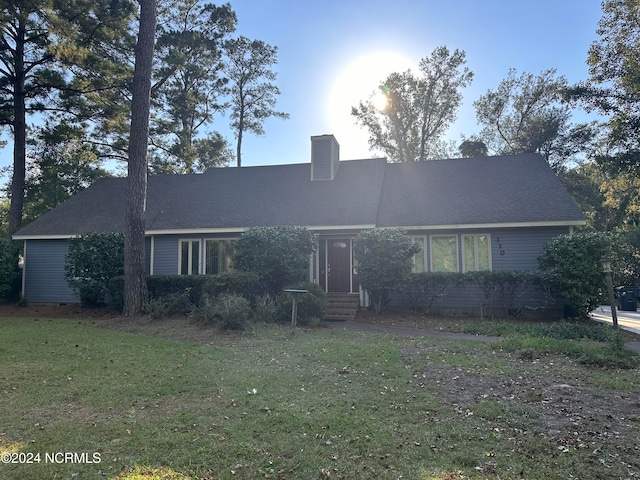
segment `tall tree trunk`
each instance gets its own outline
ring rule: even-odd
[[[14,115],[13,124],[14,143],[13,156],[13,170],[11,186],[11,199],[8,223],[9,235],[15,233],[22,224],[22,220],[25,190],[26,162],[26,117],[25,82],[24,54],[26,27],[21,17],[20,19],[16,36],[15,59],[15,76],[13,88]]]
[[[237,167],[241,167],[241,156],[242,136],[242,130],[239,130],[238,132],[237,145],[237,149],[236,153],[237,157]]]
[[[237,167],[241,167],[241,155],[242,145],[244,126],[244,115],[243,111],[240,111],[238,123],[237,138],[236,154],[237,158]]]
[[[137,44],[135,50],[135,64],[132,88],[131,123],[129,146],[127,196],[125,219],[125,301],[123,315],[132,316],[141,312],[147,293],[145,276],[146,272],[145,257],[145,209],[147,186],[147,161],[152,63],[155,39],[156,17],[156,0],[140,0],[140,20]]]

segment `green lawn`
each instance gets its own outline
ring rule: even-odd
[[[368,334],[337,329],[293,330],[287,327],[259,326],[246,334],[223,334],[203,344],[159,338],[164,324],[170,332],[182,320],[160,323],[136,334],[100,328],[88,321],[0,317],[0,450],[3,462],[0,466],[1,479],[246,479],[465,479],[635,478],[639,475],[640,371],[595,368],[558,354],[521,354],[501,349],[500,344]]]

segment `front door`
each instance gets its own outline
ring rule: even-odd
[[[350,239],[327,239],[327,280],[328,286],[327,291],[333,293],[348,293],[351,291],[350,286],[351,279],[350,275],[351,267],[351,244]]]

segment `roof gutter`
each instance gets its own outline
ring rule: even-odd
[[[333,225],[303,226],[309,230],[316,231],[356,231],[377,228],[384,229],[401,228],[407,230],[456,230],[508,228],[539,227],[570,227],[586,225],[587,220],[572,220],[569,221],[512,222],[498,223],[459,224],[392,226],[379,227],[374,224],[344,225]],[[144,235],[183,235],[206,234],[221,234],[242,233],[251,227],[230,227],[228,228],[171,229],[153,230],[147,230]],[[15,235],[11,238],[17,241],[32,240],[57,240],[73,238],[79,235],[73,234],[46,234],[44,235]]]
[[[407,230],[451,230],[499,228],[548,227],[563,227],[582,226],[587,224],[586,220],[566,220],[562,221],[551,221],[529,222],[516,222],[494,223],[460,224],[427,225],[395,226],[386,226],[378,228],[384,229],[401,228]]]

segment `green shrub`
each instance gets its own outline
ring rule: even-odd
[[[258,275],[252,272],[229,272],[220,274],[206,276],[202,289],[202,293],[214,297],[224,293],[234,294],[242,296],[251,301],[261,294]]]
[[[414,243],[404,229],[373,229],[360,232],[354,239],[354,255],[358,265],[358,274],[361,287],[369,293],[372,304],[377,313],[382,313],[385,309],[389,302],[391,293],[397,290],[404,284],[407,277],[411,271],[411,258],[420,251],[420,247]]]
[[[480,313],[482,318],[486,312],[487,308],[500,308],[505,309],[507,313],[516,317],[520,316],[524,305],[520,298],[534,285],[539,284],[539,276],[536,272],[500,270],[492,271],[476,271],[463,274],[466,282],[475,285],[480,288],[482,295],[480,302]]]
[[[83,306],[92,307],[108,305],[109,281],[113,278],[124,274],[124,238],[123,234],[107,233],[94,233],[79,236],[69,240],[69,248],[65,264],[65,276],[69,285],[74,289],[79,296]]]
[[[172,295],[183,296],[187,291],[188,295],[188,301],[194,305],[198,303],[204,292],[204,285],[208,280],[208,276],[200,275],[154,275],[147,277],[147,286],[149,293],[150,299],[155,299]]]
[[[13,301],[18,300],[20,288],[20,273],[18,265],[18,251],[14,246],[11,241],[5,238],[0,238],[0,301]]]
[[[144,313],[155,319],[159,319],[165,317],[167,313],[164,302],[162,297],[155,299],[150,299],[144,304],[143,309]]]
[[[156,298],[150,298],[144,307],[144,311],[150,316],[157,319],[172,315],[181,314],[185,314],[193,310],[193,305],[190,301],[190,295],[189,288],[180,294],[176,293],[169,294]]]
[[[288,288],[294,289],[307,290],[307,293],[298,296],[297,323],[301,325],[306,325],[310,323],[312,319],[324,319],[327,304],[326,295],[322,287],[317,284],[309,282],[303,282],[294,285]],[[278,318],[283,321],[291,320],[293,297],[291,293],[283,292],[278,298]]]
[[[605,276],[602,271],[600,260],[603,256],[612,258],[614,283],[622,276],[625,265],[620,259],[624,243],[618,235],[607,232],[584,232],[555,237],[552,241],[546,244],[539,259],[541,281],[552,295],[568,300],[575,309],[578,316],[585,317],[602,302],[602,292],[606,290]]]
[[[256,322],[271,323],[276,321],[278,317],[278,306],[277,299],[267,293],[256,298],[253,313],[254,318]]]
[[[236,271],[255,273],[263,284],[266,293],[277,296],[285,285],[302,280],[308,275],[309,259],[317,247],[317,235],[302,227],[292,226],[279,226],[277,227],[253,227],[244,232],[234,244],[233,264]]]
[[[107,297],[107,307],[111,310],[118,312],[122,312],[124,307],[124,276],[120,275],[110,279],[107,285],[108,294]]]
[[[419,273],[409,273],[402,288],[402,295],[412,312],[416,312],[425,310],[429,311],[436,300],[446,295],[449,291],[462,283],[463,279],[463,274],[455,272],[423,272]]]
[[[225,293],[216,297],[212,297],[207,295],[203,296],[200,304],[196,310],[196,317],[206,324],[216,324],[223,329],[242,330],[246,328],[249,322],[251,311],[249,301],[238,295]]]

